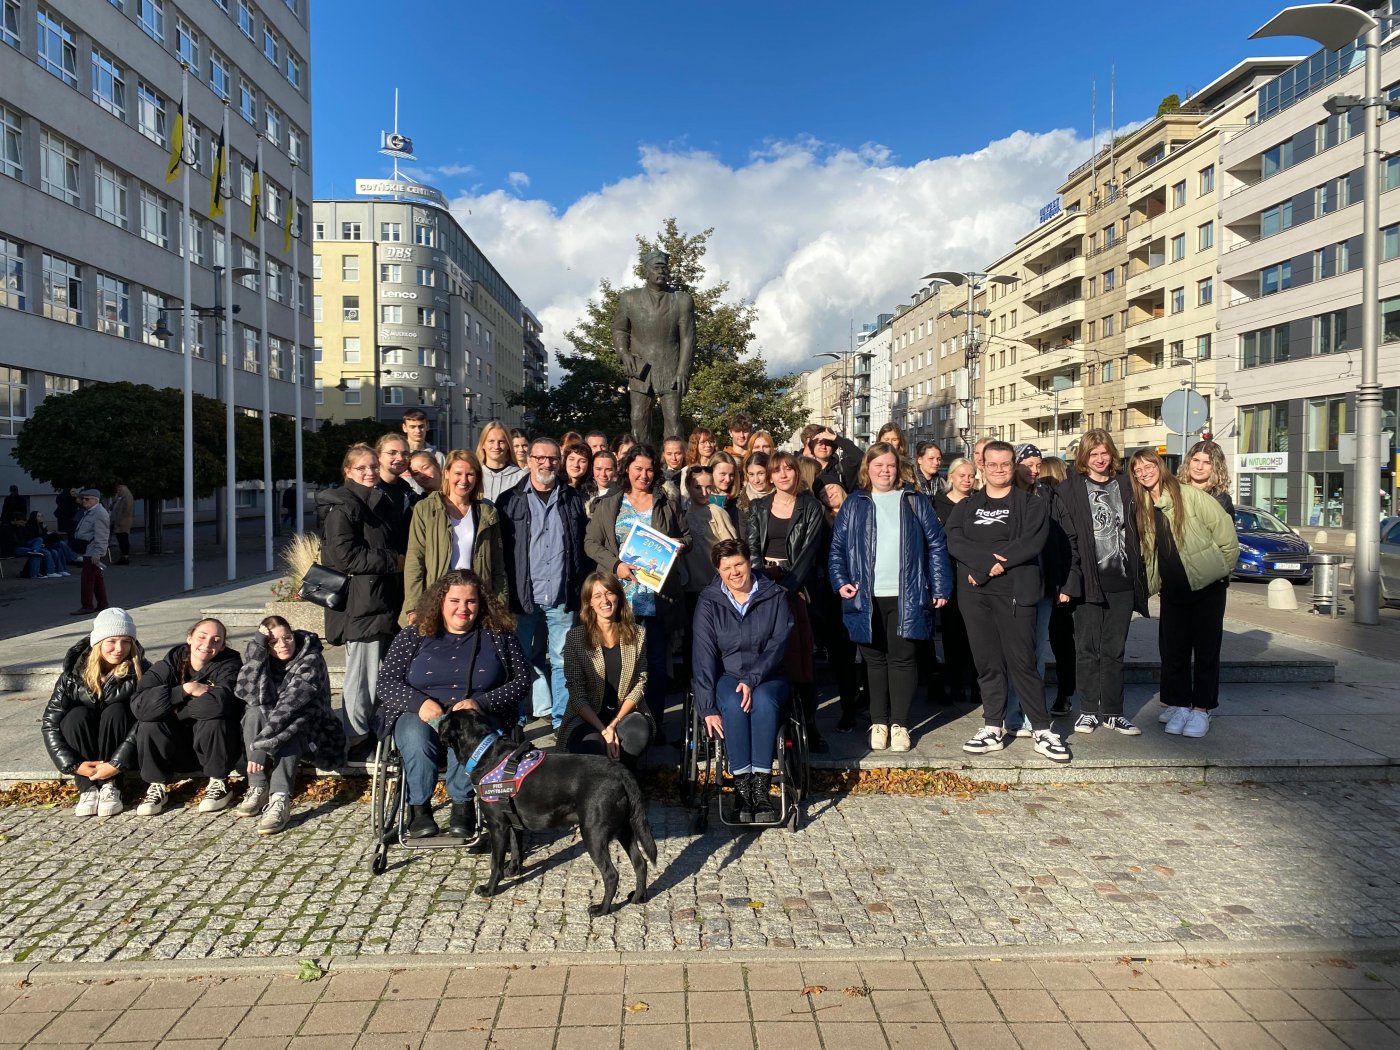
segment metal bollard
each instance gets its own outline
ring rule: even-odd
[[[1315,553],[1309,558],[1313,566],[1312,592],[1311,599],[1313,613],[1326,614],[1334,618],[1340,613],[1341,600],[1340,593],[1340,569],[1346,560],[1345,555],[1329,553]]]

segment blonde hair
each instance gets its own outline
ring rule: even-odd
[[[1204,491],[1213,495],[1229,491],[1230,485],[1229,469],[1222,448],[1215,441],[1203,440],[1194,444],[1183,458],[1177,474],[1178,480],[1184,484],[1194,484],[1190,476],[1189,463],[1199,453],[1207,453],[1211,462],[1211,472]]]
[[[95,698],[100,697],[103,684],[110,677],[123,678],[129,676],[138,681],[141,674],[140,659],[140,648],[134,638],[129,638],[131,645],[131,654],[126,660],[104,671],[105,664],[102,658],[100,645],[91,646],[81,672],[81,679],[89,694]]]

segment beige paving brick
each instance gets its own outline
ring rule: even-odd
[[[1249,1017],[1257,1021],[1282,1020],[1305,1020],[1310,1016],[1300,1003],[1282,989],[1238,988],[1230,991],[1235,1000],[1246,1012]]]
[[[375,1004],[374,1002],[333,1001],[316,1003],[303,1023],[298,1034],[304,1036],[358,1034],[362,1032]]]
[[[680,963],[645,966],[639,965],[630,965],[625,968],[624,990],[627,994],[657,992],[683,992],[685,988],[685,967]]]
[[[177,1022],[184,1011],[180,1008],[170,1009],[129,1009],[105,1032],[105,1042],[111,1043],[157,1041],[163,1038]],[[13,1020],[7,1012],[4,1019],[8,1028]]]
[[[120,1012],[115,1010],[91,1011],[69,1011],[59,1014],[40,1032],[31,1038],[35,1045],[59,1043],[85,1044],[98,1041],[104,1032],[113,1025],[120,1016]],[[0,1022],[0,1030],[9,1036],[8,1026]]]
[[[984,990],[965,990],[941,991],[934,990],[932,997],[945,1025],[967,1022],[1002,1022],[1002,1017],[991,995]]]
[[[444,998],[454,998],[458,997],[475,998],[501,994],[504,990],[511,972],[505,968],[496,966],[484,966],[453,969],[450,973],[442,994]]]
[[[353,1037],[330,1035],[317,1035],[315,1036],[300,1036],[294,1037],[289,1041],[288,1050],[346,1050],[353,1045]]]
[[[623,1050],[687,1050],[688,1042],[688,1030],[686,1025],[668,1023],[634,1027],[624,1026],[623,1039]]]
[[[1289,987],[1289,994],[1314,1018],[1324,1021],[1354,1019],[1365,1019],[1371,1016],[1362,1004],[1342,990],[1334,987],[1320,988],[1305,988]]]
[[[1103,987],[1112,990],[1121,990],[1134,989],[1147,990],[1158,989],[1160,985],[1145,964],[1131,965],[1120,963],[1092,963],[1087,967]]]
[[[376,1005],[365,1027],[366,1033],[422,1033],[428,1030],[437,1004],[431,1000],[409,999],[393,1001],[381,1001]]]
[[[618,1050],[622,1045],[622,1027],[616,1026],[562,1027],[558,1030],[554,1050]]]
[[[1074,1022],[1113,1022],[1126,1020],[1126,1016],[1108,992],[1100,990],[1065,990],[1052,992],[1052,996],[1065,1017]]]
[[[983,982],[971,963],[958,962],[919,961],[916,965],[924,979],[926,986],[935,993],[947,990],[980,990],[984,988]]]
[[[247,1006],[211,1007],[194,1006],[186,1011],[182,1017],[165,1037],[170,1040],[217,1038],[224,1038],[231,1034],[249,1010]]]
[[[429,1025],[429,1031],[478,1031],[489,1032],[494,1023],[500,1002],[499,997],[477,999],[446,999],[440,1003]]]
[[[1002,1021],[978,1023],[946,1023],[946,1031],[956,1050],[1019,1050],[1019,1045],[1016,1041],[1009,1026]]]
[[[953,1050],[953,1045],[945,1028],[939,1023],[900,1022],[890,1023],[886,1022],[884,1026],[885,1035],[891,1050]]]
[[[1041,981],[1029,964],[1020,962],[979,962],[974,965],[978,974],[989,989],[1042,989]]]
[[[803,1022],[761,1021],[754,1024],[754,1029],[758,1050],[821,1050],[821,1044],[816,1024],[812,1022]]]
[[[1247,1021],[1203,1021],[1199,1024],[1203,1032],[1216,1044],[1229,1050],[1279,1050],[1279,1045],[1258,1022]]]
[[[537,966],[509,971],[506,989],[509,996],[562,996],[567,982],[568,968],[564,966]]]
[[[1265,989],[1278,987],[1270,972],[1261,967],[1247,963],[1232,963],[1214,968],[1211,972],[1213,978],[1220,987],[1231,989]]]
[[[1286,1050],[1343,1050],[1345,1044],[1328,1028],[1317,1021],[1309,1019],[1304,1021],[1287,1020],[1261,1022],[1263,1028]]]
[[[1153,1050],[1135,1026],[1127,1022],[1105,1022],[1103,1023],[1081,1023],[1076,1025],[1076,1032],[1089,1050]]]
[[[1007,1022],[1059,1022],[1064,1020],[1064,1016],[1049,993],[1040,988],[1032,989],[996,989],[992,991],[992,996]]]
[[[743,991],[700,991],[692,990],[687,994],[688,1017],[692,1024],[718,1022],[747,1022],[749,1018],[746,996]]]
[[[6,1039],[16,1040],[15,1046],[22,1046],[33,1040],[39,1032],[61,1015],[55,1013],[32,1011],[13,1014],[6,1013],[0,1021]]]
[[[567,996],[572,997],[576,995],[609,993],[619,995],[626,989],[626,972],[623,967],[611,965],[594,965],[592,966],[574,966],[569,968],[567,979]]]
[[[567,994],[563,1000],[562,1026],[579,1027],[620,1027],[623,1002],[621,989],[615,992],[596,994]]]
[[[683,1025],[686,1020],[686,997],[683,992],[629,993],[624,998],[623,1020],[624,1026],[639,1025],[650,1027],[669,1024]],[[643,1003],[648,1007],[644,1010],[634,1008]]]
[[[320,999],[324,991],[324,978],[320,981],[300,981],[293,977],[274,977],[259,1000],[259,1005],[300,1004],[311,1004]],[[151,994],[147,993],[146,999],[151,998]]]
[[[1084,964],[1056,962],[1030,963],[1031,969],[1045,989],[1055,994],[1061,991],[1078,990],[1098,990],[1103,987],[1090,968]]]
[[[1198,1022],[1214,1021],[1229,1022],[1241,1022],[1250,1020],[1250,1017],[1231,994],[1221,989],[1182,989],[1173,991],[1173,998],[1191,1019]]]
[[[1380,1021],[1372,1019],[1364,1020],[1337,1020],[1325,1022],[1326,1026],[1336,1037],[1355,1050],[1400,1050],[1400,1032]]]
[[[1027,1050],[1083,1050],[1084,1044],[1078,1036],[1073,1025],[1064,1022],[1052,1023],[1023,1022],[1009,1024],[1012,1033],[1021,1047]]]
[[[419,1050],[488,1050],[489,1033],[485,1032],[431,1031],[424,1036]]]
[[[548,1033],[549,1038],[541,1042],[542,1034],[538,1028],[497,1028],[491,1035],[491,1042],[487,1044],[492,1050],[543,1050],[553,1040],[554,1032]]]
[[[247,1039],[294,1035],[312,1008],[310,1004],[275,1004],[253,1006],[243,1018],[233,1033],[235,1037]]]
[[[360,1035],[353,1043],[354,1050],[418,1050],[424,1033],[420,1032],[405,1033],[366,1032]]]
[[[743,968],[738,964],[695,964],[686,966],[686,987],[688,991],[739,991],[744,989],[744,979]]]
[[[234,1036],[225,1041],[222,1050],[285,1050],[292,1036],[264,1037],[242,1037],[235,1032]],[[124,1050],[124,1047],[118,1049]]]
[[[259,1001],[271,982],[271,978],[259,977],[240,977],[223,979],[210,983],[196,1002],[200,1008],[212,1007],[251,1006]]]
[[[502,1002],[500,1013],[496,1021],[496,1029],[536,1028],[545,1027],[553,1028],[557,1025],[563,996],[539,995],[507,995]]]
[[[445,988],[452,971],[440,969],[420,969],[416,970],[406,970],[391,974],[381,996],[383,1000],[407,1000],[440,999],[444,997]]]
[[[885,989],[900,990],[923,989],[924,985],[922,977],[914,963],[890,961],[861,962],[859,968],[865,984],[872,989]]]
[[[199,979],[182,980],[176,979],[160,979],[151,981],[146,991],[136,1004],[139,1008],[183,1008],[193,1006],[208,989],[212,982]]]
[[[751,1026],[746,1022],[719,1022],[699,1024],[689,1025],[690,1050],[755,1050]],[[837,1045],[855,1045],[850,1043]]]
[[[1216,1050],[1215,1045],[1194,1022],[1183,1021],[1179,1022],[1147,1022],[1138,1024],[1138,1028],[1154,1050]]]
[[[788,990],[780,991],[750,990],[748,994],[751,1014],[754,1021],[779,1022],[792,1022],[813,1020],[810,997]]]
[[[381,971],[349,971],[340,973],[334,973],[325,979],[326,987],[320,999],[323,1003],[346,1002],[361,1003],[378,999],[388,982],[388,975]]]
[[[71,1010],[123,1010],[135,1003],[146,990],[149,985],[148,981],[126,980],[118,980],[90,985],[84,988],[78,998],[67,1008]]]
[[[800,963],[804,984],[809,985],[823,985],[831,992],[838,992],[850,987],[860,987],[865,984],[858,964],[823,961],[825,962]]]
[[[1374,1016],[1386,1020],[1400,1019],[1400,992],[1388,990],[1375,990],[1364,988],[1353,988],[1348,990],[1349,995]]]
[[[23,1012],[52,1013],[68,1009],[84,990],[77,984],[36,984],[26,989],[5,1008],[5,1015],[9,1015]]]
[[[803,978],[801,967],[797,963],[787,962],[772,962],[774,963],[749,964],[744,967],[749,990],[773,990],[780,991],[789,990],[796,991],[806,983]]]
[[[872,1004],[878,1017],[888,1028],[891,1024],[900,1023],[939,1024],[941,1019],[932,996],[924,990],[880,990],[872,993]]]
[[[1285,961],[1268,961],[1258,964],[1259,970],[1273,981],[1278,987],[1292,990],[1309,989],[1329,989],[1337,986],[1337,982],[1333,980],[1329,972],[1337,969],[1324,964],[1301,961],[1289,960]]]
[[[1196,988],[1201,989],[1216,989],[1220,987],[1214,979],[1212,970],[1206,967],[1181,963],[1155,963],[1150,965],[1150,973],[1163,988],[1171,990]]]
[[[1146,1022],[1176,1022],[1188,1020],[1187,1015],[1165,991],[1130,990],[1112,992],[1114,1000],[1131,1021],[1139,1023]]]

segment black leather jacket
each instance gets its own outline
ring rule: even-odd
[[[103,759],[119,769],[130,769],[136,766],[135,724],[113,756],[79,756],[68,744],[61,732],[61,723],[69,711],[80,704],[99,709],[108,704],[120,702],[130,703],[137,690],[138,680],[133,677],[109,677],[103,686],[100,696],[94,697],[85,685],[82,675],[91,646],[87,638],[82,638],[71,647],[64,658],[63,669],[42,715],[41,725],[44,742],[50,758],[60,773],[71,774],[82,761]],[[143,651],[137,642],[136,651],[143,676],[151,665],[144,658]]]
[[[786,542],[786,572],[776,580],[789,594],[802,593],[813,587],[821,577],[830,545],[830,531],[820,505],[810,493],[804,492],[798,494]],[[770,493],[751,502],[744,523],[744,532],[754,571],[760,574],[764,569],[764,554],[767,545],[768,527],[774,495]]]

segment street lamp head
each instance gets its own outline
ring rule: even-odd
[[[1171,364],[1173,367],[1184,366],[1189,366],[1193,364],[1193,361],[1184,357],[1175,357],[1171,360]]]
[[[1361,97],[1357,95],[1339,95],[1331,95],[1323,101],[1323,108],[1329,115],[1339,116],[1353,109],[1362,108],[1364,103]]]
[[[165,318],[164,311],[159,316],[151,331],[153,337],[162,342],[166,342],[171,339],[174,333],[169,329]]]
[[[1357,8],[1342,4],[1326,3],[1312,3],[1285,8],[1252,34],[1249,38],[1296,36],[1311,39],[1329,51],[1336,51],[1356,41],[1378,25],[1377,20],[1369,14]]]

